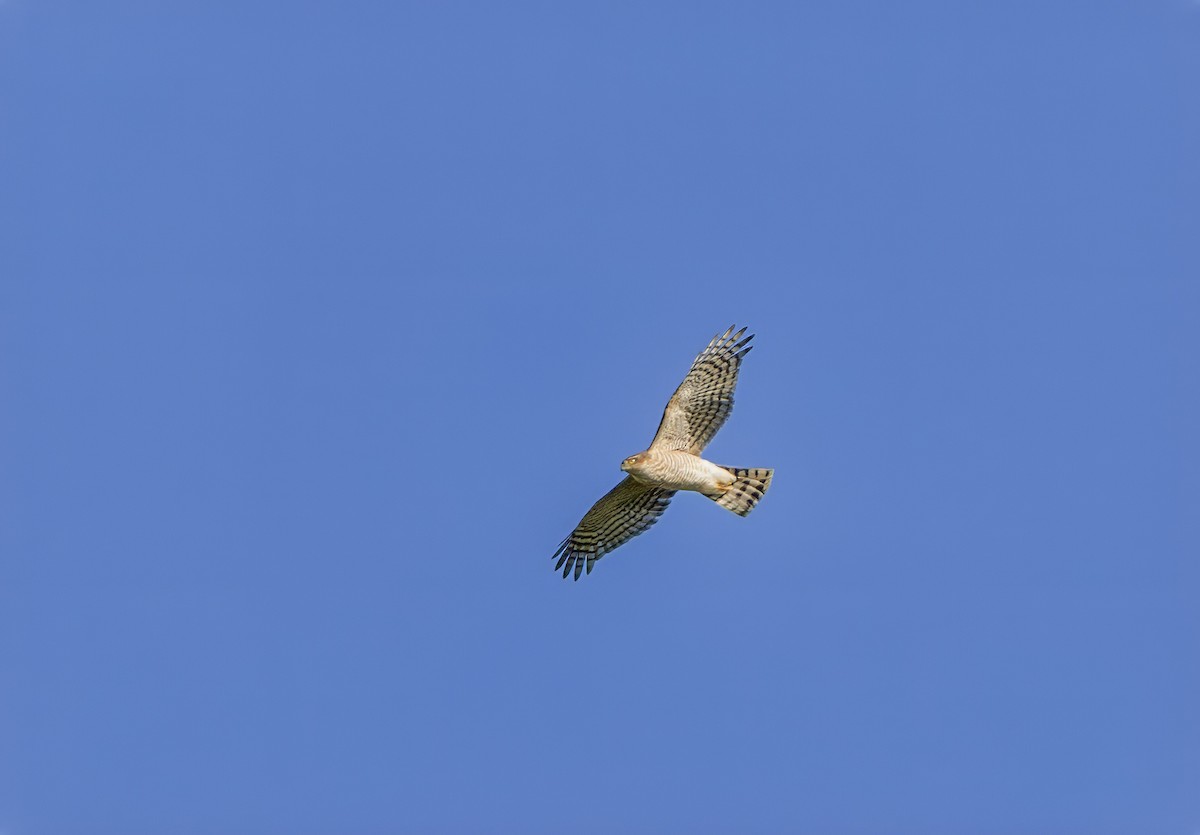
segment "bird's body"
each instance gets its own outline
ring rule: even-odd
[[[773,470],[723,467],[699,457],[730,413],[741,360],[749,351],[753,335],[743,338],[745,327],[735,333],[733,327],[710,341],[668,403],[655,438],[648,449],[626,459],[620,467],[629,475],[592,507],[554,555],[565,579],[573,570],[576,581],[585,570],[590,573],[596,560],[652,526],[678,491],[698,492],[742,517],[749,514],[771,484]]]
[[[655,451],[648,450],[632,457],[622,464],[622,469],[640,483],[677,491],[693,491],[709,496],[724,493],[736,480],[736,476],[729,471],[698,456],[684,451],[672,450]]]

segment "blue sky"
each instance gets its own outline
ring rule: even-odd
[[[1190,2],[595,4],[95,4],[5,0],[0,26],[0,833],[398,832],[1196,833],[1200,828],[1200,443],[1200,244],[1200,7]],[[736,411],[709,451],[720,464],[777,469],[771,492],[747,520],[682,494],[657,526],[571,584],[552,572],[551,552],[651,436],[667,398],[710,335],[736,321],[759,334],[742,371]]]

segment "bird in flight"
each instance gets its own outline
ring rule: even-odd
[[[573,572],[577,581],[585,568],[590,575],[595,561],[651,527],[665,511],[675,493],[681,490],[698,492],[742,517],[748,515],[772,483],[773,469],[748,469],[720,466],[703,459],[700,454],[730,415],[740,362],[751,349],[752,335],[743,337],[745,326],[735,333],[732,325],[725,333],[716,335],[695,359],[687,375],[666,406],[659,428],[649,448],[625,459],[620,468],[629,475],[594,505],[553,555],[565,579]]]

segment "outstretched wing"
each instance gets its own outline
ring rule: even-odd
[[[585,566],[589,575],[596,560],[651,527],[665,510],[676,491],[645,485],[629,476],[593,505],[570,536],[562,542],[552,558],[559,558],[554,570],[562,568],[564,579],[574,570],[574,579],[578,580]]]
[[[715,336],[695,360],[689,372],[668,403],[650,450],[681,450],[698,455],[712,439],[730,414],[733,404],[733,395],[742,358],[752,349],[749,343],[754,334],[741,338],[747,328],[736,331],[732,325],[725,333]]]

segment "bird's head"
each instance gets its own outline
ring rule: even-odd
[[[644,460],[645,454],[643,453],[638,453],[627,458],[622,462],[621,467],[622,471],[630,472],[640,464]]]

